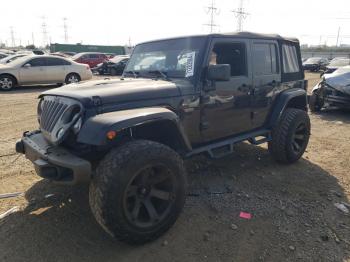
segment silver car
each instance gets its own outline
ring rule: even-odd
[[[34,55],[19,58],[5,65],[0,65],[0,90],[7,91],[12,89],[17,86],[24,85],[51,84],[61,84],[65,83],[68,84],[91,79],[92,77],[92,73],[88,65],[80,64],[68,59],[46,55],[38,56]]]

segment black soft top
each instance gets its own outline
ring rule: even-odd
[[[172,40],[181,38],[185,38],[206,37],[230,37],[243,38],[256,39],[277,40],[287,41],[297,43],[300,41],[296,38],[290,37],[284,37],[280,35],[276,34],[266,34],[250,32],[229,32],[227,33],[216,33],[199,35],[195,35],[183,36],[167,38],[148,41],[141,43],[141,44],[167,40]]]

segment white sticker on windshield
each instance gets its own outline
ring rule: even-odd
[[[186,72],[185,77],[189,77],[194,75],[194,71],[195,57],[195,52],[190,52],[192,53],[187,53],[186,56],[187,59],[186,64]]]

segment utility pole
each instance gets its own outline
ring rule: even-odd
[[[68,43],[68,32],[67,19],[65,16],[63,19],[64,25],[63,23],[64,31],[64,35],[65,43]]]
[[[206,6],[206,11],[208,15],[210,12],[210,22],[208,24],[204,24],[205,26],[209,26],[210,30],[210,33],[213,33],[215,27],[219,27],[218,26],[214,21],[214,16],[219,14],[220,11],[219,10],[215,5],[214,2],[214,0],[212,0],[211,5],[207,7]]]
[[[340,32],[340,27],[339,25],[338,30],[336,42],[336,47],[338,47],[339,40]]]
[[[15,47],[15,41],[14,30],[12,26],[10,28],[11,39],[12,47]]]
[[[32,43],[35,47],[35,45],[34,32],[32,32]]]
[[[243,30],[243,20],[246,19],[249,14],[250,13],[245,12],[244,7],[243,9],[243,4],[244,0],[240,0],[239,6],[238,9],[232,10],[232,11],[235,15],[237,17],[238,21],[237,31],[240,32]]]
[[[42,29],[43,41],[43,45],[45,48],[48,43],[48,35],[47,28],[46,17],[44,16],[40,17],[42,18]]]

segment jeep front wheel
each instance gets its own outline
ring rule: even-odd
[[[287,108],[283,114],[278,124],[274,128],[272,132],[272,140],[268,144],[269,151],[276,160],[277,161],[283,163],[292,163],[298,160],[303,154],[308,144],[310,133],[310,120],[308,114],[303,110],[291,108]]]
[[[89,198],[92,211],[98,223],[104,228],[106,232],[120,240],[133,244],[141,244],[159,237],[173,225],[182,211],[185,202],[186,190],[186,176],[183,161],[178,154],[167,146],[154,142],[143,140],[135,140],[127,143],[109,152],[99,164],[96,170],[96,174],[90,186]]]

